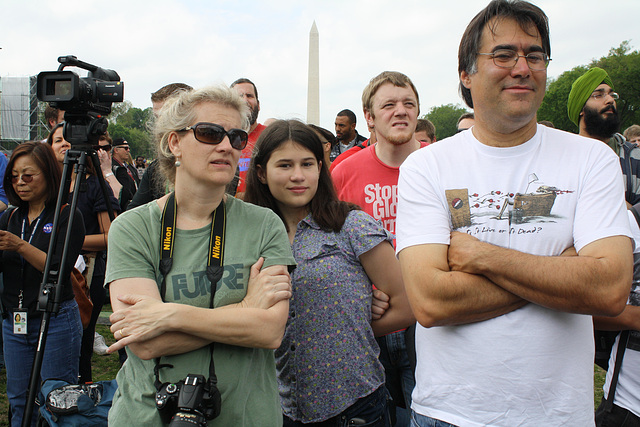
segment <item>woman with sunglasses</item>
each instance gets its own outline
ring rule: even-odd
[[[40,142],[26,142],[15,148],[9,161],[4,178],[4,186],[10,204],[18,207],[8,209],[0,219],[0,267],[5,282],[1,299],[5,312],[3,335],[7,380],[7,394],[11,407],[11,426],[20,426],[24,415],[24,408],[33,360],[35,354],[42,313],[37,310],[39,292],[52,229],[60,180],[60,171],[51,147]],[[69,278],[71,270],[80,252],[85,232],[80,212],[76,210],[71,237],[68,245],[67,274],[61,281],[62,288],[60,309],[57,315],[51,315],[40,376],[41,380],[52,378],[61,379],[73,384],[77,382],[82,329],[78,308]],[[69,217],[69,205],[61,209],[57,245],[51,264],[51,271],[58,271]],[[34,412],[31,425],[36,425],[37,417]]]
[[[104,281],[106,261],[106,251],[108,239],[108,233],[111,223],[105,199],[91,160],[87,158],[85,180],[78,196],[78,208],[82,214],[86,235],[82,248],[82,252],[87,266],[84,273],[89,287],[93,306],[91,318],[89,323],[83,332],[80,360],[80,383],[92,382],[91,358],[92,358],[96,324],[103,306],[106,301],[106,292],[104,288]],[[47,143],[52,147],[57,160],[60,171],[62,171],[65,154],[72,146],[64,139],[63,130],[64,122],[54,127],[47,139]],[[120,211],[118,202],[108,186],[109,197],[115,213]],[[76,175],[74,171],[71,179],[69,199],[69,204],[75,191]]]
[[[121,207],[122,193],[122,186],[115,176],[112,169],[112,163],[111,152],[113,139],[112,141],[108,131],[99,137],[97,145],[93,147],[97,154],[100,162],[100,167],[104,178],[106,182],[111,188]]]
[[[117,376],[118,387],[109,416],[109,425],[130,425],[132,419],[139,425],[161,425],[170,409],[156,409],[156,392],[167,395],[167,383],[176,383],[200,374],[204,382],[217,377],[217,388],[221,395],[221,412],[217,418],[207,417],[210,426],[274,426],[282,422],[275,375],[275,362],[272,350],[280,345],[287,317],[290,282],[287,266],[294,264],[284,227],[278,217],[268,210],[251,205],[225,194],[225,188],[235,174],[240,154],[246,144],[249,112],[245,102],[233,90],[226,87],[210,87],[179,94],[168,101],[155,123],[155,139],[158,144],[159,166],[174,185],[175,192],[119,215],[111,228],[107,273],[113,312],[111,329],[118,342],[109,348],[111,352],[126,346],[128,358]]]
[[[380,223],[354,205],[338,200],[324,160],[323,146],[316,133],[302,122],[281,120],[270,125],[261,135],[256,144],[247,177],[246,201],[269,208],[279,215],[286,227],[297,266],[292,275],[293,294],[285,337],[276,354],[279,385],[285,426],[326,426],[351,425],[390,426],[383,365],[378,361],[379,349],[374,337],[401,329],[415,322],[403,286],[399,263],[395,257],[391,236]],[[371,322],[372,282],[390,297],[390,307],[380,319]]]

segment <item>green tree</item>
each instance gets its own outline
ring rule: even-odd
[[[460,116],[469,111],[458,104],[445,104],[447,105],[436,106],[432,107],[422,118],[425,118],[431,121],[434,125],[436,129],[436,140],[439,141],[453,135],[457,132],[457,122]]]
[[[128,110],[132,108],[132,103],[126,99],[124,102],[114,103],[112,106],[112,110],[107,118],[110,123],[117,122],[118,118],[128,112]]]
[[[154,156],[154,149],[152,145],[152,136],[148,129],[150,121],[153,116],[151,107],[144,110],[131,106],[130,102],[126,101],[120,104],[129,104],[113,111],[109,118],[110,123],[108,130],[112,138],[123,138],[127,140],[131,148],[131,156],[134,158],[140,155],[149,158]],[[111,117],[115,114],[115,117]]]
[[[556,79],[550,79],[547,84],[548,87],[542,104],[538,111],[537,116],[538,121],[546,120],[552,122],[556,128],[571,132],[577,133],[577,127],[569,119],[567,111],[567,100],[573,82],[579,77],[587,71],[588,67],[584,66],[579,66],[565,72]]]
[[[620,98],[616,103],[621,121],[621,130],[633,124],[640,124],[640,78],[640,51],[632,51],[628,41],[623,41],[619,47],[610,49],[608,55],[593,61],[586,66],[582,65],[565,72],[556,79],[548,82],[548,89],[542,104],[538,112],[538,120],[551,120],[557,128],[577,133],[577,127],[569,119],[567,113],[567,100],[573,82],[588,69],[595,66],[602,68],[607,71]]]

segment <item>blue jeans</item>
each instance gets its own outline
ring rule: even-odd
[[[60,312],[55,316],[51,316],[40,375],[39,383],[46,379],[53,378],[64,380],[73,384],[77,383],[82,327],[77,302],[73,299],[61,303]],[[7,379],[7,394],[12,412],[11,425],[15,427],[21,426],[31,371],[35,355],[40,326],[40,318],[28,318],[27,334],[19,335],[13,333],[13,322],[11,316],[3,322],[2,328]],[[38,419],[35,406],[32,421],[33,426]]]
[[[419,414],[412,410],[411,415],[411,427],[456,427],[455,425],[439,420],[425,416]]]
[[[346,409],[340,414],[323,421],[315,423],[303,423],[299,421],[295,421],[283,415],[283,427],[341,427],[356,426],[383,427],[391,427],[391,422],[388,409],[388,393],[385,387],[383,385],[367,396],[360,398],[352,405]]]
[[[411,394],[415,385],[415,379],[414,374],[407,351],[405,336],[405,331],[401,331],[376,338],[380,348],[380,354],[379,359],[385,369],[386,382],[386,386],[394,402],[396,414],[396,421],[395,426],[400,427],[409,426],[411,399]]]

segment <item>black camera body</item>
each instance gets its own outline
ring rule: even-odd
[[[124,85],[115,71],[101,68],[91,64],[80,61],[73,55],[58,57],[60,65],[58,71],[44,72],[39,73],[37,79],[37,97],[40,101],[48,102],[51,106],[65,111],[65,126],[63,130],[65,139],[76,149],[86,149],[97,144],[98,138],[106,132],[108,124],[105,116],[111,113],[112,102],[122,102],[124,98]],[[81,78],[75,72],[62,70],[68,66],[75,66],[89,71],[88,76]]]
[[[221,410],[221,396],[215,382],[210,379],[207,381],[203,375],[188,374],[185,379],[177,383],[163,383],[156,392],[156,406],[164,423],[169,423],[170,426],[206,426],[207,422],[217,417]]]

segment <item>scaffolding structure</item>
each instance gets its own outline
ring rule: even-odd
[[[36,96],[37,82],[37,76],[29,76],[27,77],[0,77],[0,151],[10,152],[20,143],[30,140],[40,140],[47,136],[47,128],[43,118],[44,105],[38,101]]]

